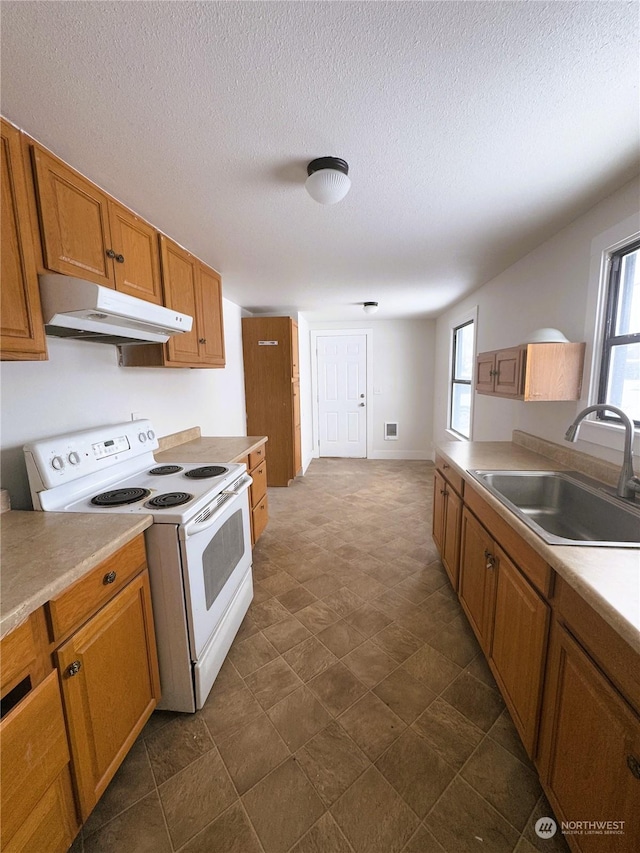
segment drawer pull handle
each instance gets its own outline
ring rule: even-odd
[[[116,579],[117,575],[115,571],[109,571],[103,578],[103,584],[106,585],[112,584]]]
[[[75,660],[66,668],[65,673],[67,677],[72,677],[78,674],[82,667],[82,664],[80,660]]]
[[[635,778],[640,779],[640,762],[632,755],[628,755],[626,761],[627,761],[627,765]]]
[[[487,570],[492,570],[495,566],[495,557],[487,550],[484,551],[485,562],[485,566]]]

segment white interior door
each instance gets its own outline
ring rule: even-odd
[[[366,458],[366,435],[367,379],[366,375],[367,357],[366,348],[367,340],[366,335],[317,336],[318,393],[319,437],[319,456]]]

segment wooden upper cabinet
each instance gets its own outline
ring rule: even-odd
[[[1,124],[1,229],[0,347],[2,360],[45,360],[47,356],[45,337],[40,302],[34,244],[37,235],[32,224],[29,213],[26,181],[20,131],[2,119]]]
[[[581,392],[585,347],[585,343],[535,343],[479,354],[476,358],[476,378],[475,389],[478,393],[529,401],[554,401],[579,400]]]
[[[42,235],[43,261],[47,269],[87,280],[157,304],[162,304],[162,292],[156,230],[152,226],[112,199],[98,187],[54,156],[38,146],[33,146],[33,158]]]
[[[225,367],[225,351],[221,278],[216,271],[199,262],[198,266],[199,286],[198,325],[200,336],[201,358],[203,365]]]
[[[165,301],[165,306],[195,318],[190,332],[172,336],[167,343],[167,362],[191,364],[199,361],[198,331],[196,318],[197,312],[197,295],[198,263],[195,257],[161,234],[160,245]]]

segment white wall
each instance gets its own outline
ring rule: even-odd
[[[70,431],[129,420],[132,413],[151,419],[159,436],[199,425],[205,435],[246,435],[240,307],[223,299],[226,357],[226,368],[220,369],[120,368],[117,364],[117,347],[107,345],[48,338],[49,360],[45,362],[3,362],[0,367],[2,409],[1,413],[2,487],[9,490],[13,508],[23,509],[31,507],[22,451],[25,442]]]
[[[592,351],[594,319],[592,240],[595,247],[602,232],[628,229],[627,237],[639,227],[639,183],[636,179],[603,201],[438,318],[436,336],[436,367],[433,430],[436,442],[451,440],[446,432],[448,367],[451,325],[459,314],[474,305],[478,305],[477,352],[488,351],[525,342],[530,332],[541,327],[557,327],[572,341],[587,341],[587,362]],[[587,363],[581,401],[560,403],[512,401],[475,394],[473,440],[510,440],[512,431],[517,428],[561,444],[564,432],[579,410],[587,404],[590,369]],[[575,448],[591,454],[616,461],[620,454],[580,440]]]
[[[327,331],[347,329],[373,329],[373,397],[368,401],[372,409],[372,434],[369,441],[370,458],[419,459],[432,459],[433,439],[432,433],[433,416],[435,320],[377,320],[369,318],[355,322],[309,322],[309,331]],[[395,441],[384,441],[384,421],[397,421],[399,439]]]

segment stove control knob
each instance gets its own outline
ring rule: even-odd
[[[51,462],[51,466],[56,470],[62,470],[64,467],[64,459],[60,456],[54,456]]]
[[[80,462],[80,457],[78,453],[74,451],[74,452],[69,453],[68,457],[68,462],[72,465],[78,465]]]
[[[147,431],[147,437],[150,439],[148,440],[153,440],[155,437],[155,432],[151,429]]]
[[[144,432],[140,432],[138,435],[139,441],[142,443],[146,442],[147,438],[147,436]]]

